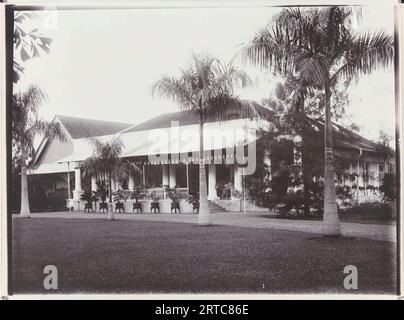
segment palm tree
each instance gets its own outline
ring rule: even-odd
[[[119,136],[116,136],[111,139],[104,141],[99,138],[90,138],[89,140],[92,145],[94,150],[93,155],[85,160],[81,165],[84,176],[95,176],[97,181],[106,182],[108,186],[109,200],[108,219],[113,220],[115,219],[112,207],[112,178],[117,179],[121,179],[128,176],[130,174],[140,174],[141,170],[133,163],[126,159],[121,159],[122,150],[124,145]]]
[[[199,199],[200,205],[198,219],[200,225],[212,225],[208,203],[205,167],[204,161],[203,136],[204,124],[208,121],[224,121],[229,120],[241,115],[248,117],[256,117],[259,113],[254,104],[250,102],[240,100],[234,92],[235,87],[246,87],[250,82],[249,77],[242,71],[237,68],[231,63],[224,65],[217,59],[208,55],[204,54],[197,55],[193,54],[189,63],[185,69],[181,70],[181,76],[175,77],[165,75],[153,85],[152,90],[153,96],[158,95],[164,98],[169,98],[178,103],[182,111],[193,113],[197,115],[199,119],[199,134],[200,138],[199,151]]]
[[[20,154],[21,158],[21,202],[20,215],[24,217],[30,217],[30,212],[27,174],[27,163],[29,159],[33,154],[34,150],[34,142],[37,135],[42,135],[50,141],[56,138],[63,141],[66,139],[62,131],[59,123],[43,121],[38,114],[39,106],[47,99],[45,94],[39,87],[31,86],[24,92],[17,93],[13,95],[12,115],[12,136],[13,150],[15,154]]]
[[[333,131],[330,106],[331,90],[340,80],[351,80],[359,76],[368,74],[380,67],[386,67],[392,63],[394,58],[394,44],[393,37],[382,31],[361,33],[354,33],[352,26],[352,17],[358,16],[355,8],[334,6],[318,9],[304,9],[294,8],[282,10],[275,20],[273,26],[261,29],[254,37],[242,50],[245,59],[255,65],[266,69],[270,69],[279,74],[292,74],[297,76],[296,84],[297,96],[304,97],[308,90],[315,89],[324,90],[325,128],[324,132],[325,154],[324,183],[324,206],[323,231],[324,235],[340,235],[340,228],[337,210],[334,180],[333,155]]]

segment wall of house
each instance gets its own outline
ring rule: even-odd
[[[47,144],[44,148],[40,157],[37,162],[37,164],[51,163],[55,163],[55,162],[72,154],[73,152],[73,141],[68,138],[67,137],[67,141],[63,142],[57,139],[47,143]]]

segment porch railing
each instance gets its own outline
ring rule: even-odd
[[[149,188],[147,189],[147,193],[150,197],[153,196],[154,196],[159,199],[164,199],[166,198],[166,194],[165,189],[161,187],[156,187],[158,188]],[[179,194],[181,199],[185,199],[188,197],[189,193],[189,189],[187,188],[176,188],[176,190]]]

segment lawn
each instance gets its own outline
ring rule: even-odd
[[[22,219],[13,219],[12,285],[14,293],[39,292],[48,293],[103,292],[159,293],[176,292],[288,293],[299,292],[378,293],[395,293],[396,274],[395,257],[395,244],[389,242],[361,239],[344,238],[339,240],[324,238],[309,234],[289,231],[245,228],[225,226],[200,227],[184,223],[145,222],[123,220],[111,221],[96,219],[48,219],[44,218]],[[346,265],[356,265],[359,275],[359,291],[346,291],[343,287],[343,270]],[[49,292],[43,288],[44,265],[55,265],[58,269],[58,290]]]

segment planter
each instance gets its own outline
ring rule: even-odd
[[[129,200],[128,200],[124,202],[124,212],[127,213],[132,213],[133,204],[132,206],[132,204],[133,202]]]
[[[193,207],[192,203],[190,203],[186,200],[185,199],[181,199],[180,202],[180,213],[192,213],[193,211]]]
[[[158,203],[159,201],[160,212],[163,213],[170,213],[171,211],[171,203],[172,201],[168,199],[163,199],[165,200],[159,200]]]
[[[150,213],[151,205],[152,200],[139,200],[139,203],[141,203],[142,213]]]

